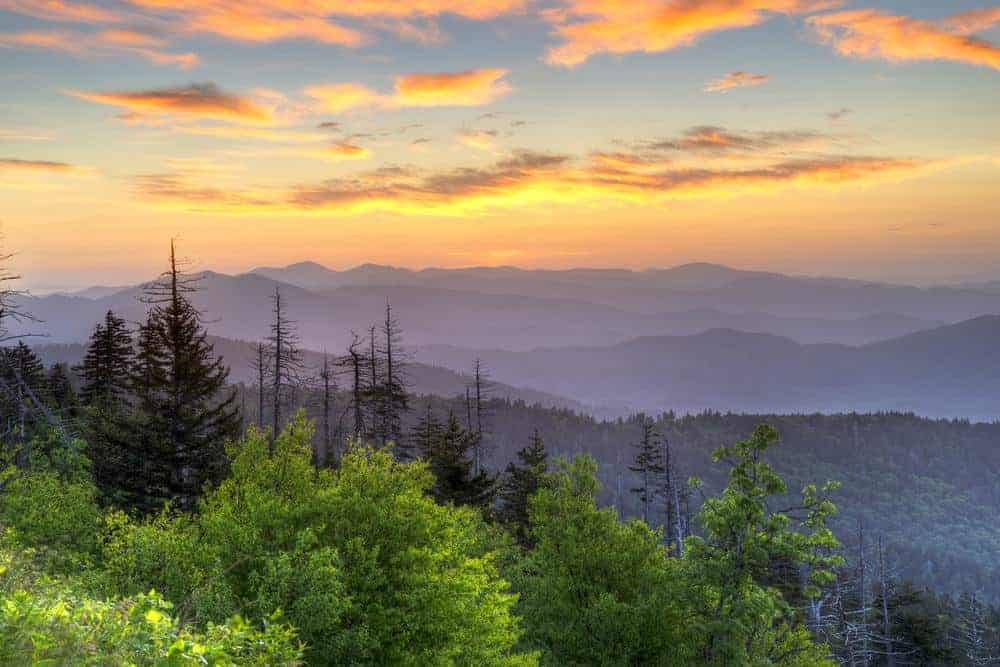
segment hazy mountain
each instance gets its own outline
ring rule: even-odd
[[[707,409],[754,412],[822,412],[899,410],[931,416],[992,420],[1000,416],[1000,317],[989,316],[873,344],[857,347],[832,344],[800,344],[787,338],[720,329],[689,336],[644,337],[612,346],[535,349],[531,351],[471,350],[439,345],[420,348],[415,355],[420,361],[455,368],[467,367],[477,357],[482,359],[497,380],[567,396],[606,409],[640,408],[651,411],[672,410],[689,412]]]
[[[801,342],[837,342],[856,345],[938,326],[941,322],[888,312],[846,319],[772,315],[766,312],[728,311],[708,308],[655,313],[647,313],[580,299],[534,296],[425,286],[352,284],[320,291],[306,289],[253,273],[237,276],[205,272],[194,301],[205,312],[207,325],[213,334],[231,338],[254,339],[265,335],[270,321],[271,295],[281,285],[290,317],[298,321],[304,344],[311,348],[339,350],[348,344],[351,330],[362,333],[382,318],[386,300],[391,301],[411,345],[441,344],[523,350],[541,346],[608,345],[647,335],[688,335],[719,327],[779,335]],[[109,307],[134,322],[142,319],[146,306],[138,300],[141,290],[135,287],[102,296],[86,297],[59,294],[27,298],[24,307],[45,322],[33,329],[48,333],[52,342],[76,342],[84,340]],[[682,271],[686,280],[710,280],[723,274],[704,268],[695,274],[693,268]],[[382,274],[378,267],[360,267],[355,273]],[[626,279],[631,272],[607,271],[601,279],[609,282],[611,273],[622,274]]]
[[[463,395],[470,378],[465,374],[441,367],[415,362],[406,364],[408,387],[412,393],[446,397]],[[254,362],[256,355],[256,343],[222,338],[212,336],[210,340],[216,351],[230,369],[230,381],[236,383],[256,384],[257,378]],[[492,383],[491,392],[492,397],[523,401],[527,404],[553,408],[567,409],[580,413],[594,413],[589,407],[577,401],[536,390],[515,387],[501,383]],[[40,343],[32,346],[45,364],[64,363],[73,366],[81,362],[85,353],[85,346],[79,343],[69,344]],[[323,363],[323,353],[304,349],[302,358],[313,383]],[[348,379],[341,372],[335,369],[337,385],[346,390]]]
[[[713,264],[689,264],[667,269],[636,271],[617,269],[526,270],[509,267],[489,267],[413,270],[367,264],[343,271],[330,270],[312,262],[281,268],[259,268],[254,273],[314,290],[329,290],[350,286],[414,286],[495,294],[515,294],[524,296],[578,300],[646,314],[706,309],[735,313],[757,312],[790,317],[851,319],[893,312],[923,320],[959,321],[980,315],[1000,313],[1000,292],[963,286],[922,288],[838,278],[792,276],[767,272],[740,270]]]

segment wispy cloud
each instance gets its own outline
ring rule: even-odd
[[[0,0],[0,9],[48,20],[67,22],[108,23],[130,20],[154,21],[167,25],[172,33],[206,33],[232,40],[248,42],[270,42],[294,39],[302,39],[357,48],[372,41],[376,32],[391,32],[402,38],[428,43],[441,43],[445,37],[433,19],[445,15],[457,16],[470,20],[485,20],[524,10],[528,0],[479,0],[472,2],[457,0],[420,0],[416,2],[400,2],[396,0],[325,0],[291,3],[286,0],[210,0],[123,0],[116,5],[121,11],[108,9],[92,4],[69,2],[61,0]]]
[[[945,60],[1000,69],[1000,46],[969,34],[984,30],[1000,21],[1000,11],[995,9],[960,13],[935,22],[895,15],[872,9],[861,9],[809,17],[807,21],[822,42],[829,44],[841,55],[869,59],[881,59],[896,63],[911,61]]]
[[[79,166],[63,162],[40,160],[30,160],[6,157],[0,159],[0,171],[31,172],[47,172],[70,173],[84,171]]]
[[[645,2],[623,2],[619,0],[562,0],[559,6],[544,13],[561,43],[548,50],[545,57],[547,63],[572,67],[581,64],[593,56],[604,53],[621,54],[636,52],[654,53],[689,46],[707,34],[757,25],[778,14],[802,14],[831,8],[840,5],[839,0],[661,0]]]
[[[225,92],[212,82],[171,88],[162,88],[133,91],[112,91],[104,92],[70,91],[71,95],[92,102],[119,107],[131,114],[159,116],[165,115],[183,118],[217,120],[233,122],[267,125],[276,122],[275,109],[247,96]]]
[[[63,22],[92,23],[111,23],[120,21],[124,18],[118,12],[89,3],[67,2],[60,0],[0,0],[0,10],[18,13],[40,19]]]
[[[747,153],[787,152],[795,150],[818,149],[828,143],[831,137],[825,134],[810,130],[793,130],[743,131],[714,126],[695,126],[684,131],[680,136],[649,141],[639,144],[638,147],[645,150],[690,152],[697,154],[714,154],[738,152]]]
[[[49,133],[27,128],[20,129],[18,128],[0,128],[0,141],[50,141],[54,140],[54,136]]]
[[[185,70],[194,67],[200,62],[196,53],[178,53],[162,50],[167,42],[161,38],[131,29],[108,29],[95,32],[55,29],[57,30],[39,30],[8,33],[0,33],[0,46],[5,47],[38,48],[63,52],[79,57],[96,57],[114,55],[135,55],[155,64],[175,66]]]
[[[317,84],[306,87],[303,92],[315,101],[317,112],[338,113],[363,108],[377,107],[388,108],[414,107],[479,106],[492,102],[509,93],[513,89],[504,79],[508,70],[496,68],[486,68],[452,72],[406,74],[396,77],[393,93],[382,94],[363,84],[351,82],[345,83]]]
[[[465,146],[479,150],[492,151],[496,150],[496,140],[498,132],[494,130],[460,129],[456,134],[456,139]]]
[[[853,110],[849,108],[844,107],[827,113],[827,119],[832,123],[842,123],[849,115],[853,114]]]
[[[729,90],[734,88],[758,86],[767,82],[770,77],[764,74],[755,74],[740,70],[731,72],[720,78],[707,83],[703,88],[703,92],[714,93],[725,93]]]
[[[788,187],[838,187],[851,184],[867,184],[916,175],[949,164],[945,161],[886,156],[772,153],[761,157],[760,162],[686,165],[669,157],[679,146],[658,140],[635,142],[635,150],[601,151],[582,156],[532,151],[517,151],[488,165],[435,170],[382,169],[290,188],[234,189],[211,186],[182,172],[145,175],[135,181],[138,197],[160,206],[214,210],[228,213],[309,212],[348,214],[376,210],[418,214],[460,214],[487,209],[551,203],[617,200],[648,204],[674,197],[718,198],[745,193],[768,193]],[[716,145],[742,145],[748,151],[765,146],[793,145],[793,133],[740,133],[718,130]],[[710,142],[707,131],[688,133]],[[702,150],[692,143],[690,150]]]

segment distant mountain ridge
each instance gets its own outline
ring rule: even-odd
[[[965,289],[901,287],[834,278],[801,278],[697,264],[639,272],[616,269],[530,271],[510,267],[412,271],[371,265],[333,274],[344,284],[306,288],[256,272],[233,276],[210,271],[201,273],[201,290],[193,296],[211,334],[229,339],[256,340],[266,337],[271,319],[271,296],[280,288],[290,318],[298,322],[304,348],[340,353],[348,346],[352,330],[362,335],[382,318],[388,300],[404,330],[404,343],[419,353],[419,361],[465,373],[479,355],[495,370],[497,381],[577,401],[604,414],[624,414],[633,409],[693,411],[709,409],[767,412],[909,410],[928,416],[991,419],[1000,414],[994,348],[1000,332],[986,332],[1000,310],[1000,294]],[[31,329],[50,333],[49,343],[84,342],[108,308],[136,323],[145,317],[138,286],[93,298],[58,294],[25,298],[21,306],[44,321]],[[292,280],[327,280],[331,271],[314,263],[273,270]],[[663,302],[675,309],[647,311],[646,306]]]
[[[429,346],[416,350],[416,359],[446,367],[459,366],[479,357],[499,380],[568,396],[603,409],[696,412],[707,409],[742,412],[812,413],[902,411],[928,416],[992,421],[1000,418],[1000,316],[983,317],[860,347],[832,344],[801,344],[783,337],[717,329],[689,336],[643,337],[609,347],[548,348],[522,352]]]

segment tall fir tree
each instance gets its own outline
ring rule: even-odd
[[[528,446],[517,451],[517,462],[511,462],[506,469],[502,486],[499,493],[500,501],[499,515],[502,521],[511,527],[519,543],[526,547],[532,546],[529,530],[529,499],[543,484],[547,472],[548,456],[542,439],[537,429],[532,434]]]
[[[89,343],[83,362],[76,369],[81,378],[81,399],[89,406],[106,405],[124,400],[129,391],[130,373],[134,352],[132,335],[126,322],[109,310],[102,321],[96,326]]]
[[[430,442],[424,456],[436,478],[436,482],[431,493],[439,503],[450,503],[477,507],[485,511],[490,510],[496,491],[496,479],[482,470],[474,474],[471,453],[475,437],[473,433],[464,429],[453,412],[449,412],[447,423],[439,432],[437,437]]]
[[[430,401],[428,401],[425,414],[421,417],[411,430],[408,439],[410,448],[405,451],[406,456],[415,455],[427,458],[433,450],[441,436],[443,425],[435,415]]]
[[[126,471],[132,472],[133,478],[123,483],[121,491],[140,510],[155,510],[166,500],[185,510],[193,509],[206,484],[218,481],[226,470],[225,442],[238,434],[240,421],[235,391],[227,390],[228,369],[215,354],[203,326],[201,314],[192,304],[188,296],[197,289],[195,281],[182,271],[172,242],[169,269],[147,289],[145,299],[151,306],[147,321],[140,331],[136,366],[133,374],[137,413],[132,434],[138,447],[132,446]]]
[[[642,517],[645,523],[649,524],[652,508],[657,494],[656,484],[658,477],[662,475],[663,471],[662,451],[659,444],[659,436],[655,430],[655,425],[652,419],[643,414],[637,416],[641,429],[641,435],[639,441],[635,444],[636,452],[633,465],[628,468],[638,476],[638,485],[632,488],[631,492],[637,495],[642,509]]]
[[[71,373],[67,365],[63,363],[55,363],[49,369],[46,380],[48,400],[54,413],[67,422],[75,423],[79,417],[80,407],[80,400],[71,380]]]
[[[3,440],[14,448],[14,461],[21,466],[27,465],[29,456],[28,444],[32,438],[48,426],[47,417],[41,410],[48,401],[45,369],[35,352],[20,339],[15,346],[0,348],[0,386],[4,387],[0,400],[0,419],[2,424]]]

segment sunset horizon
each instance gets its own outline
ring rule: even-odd
[[[85,2],[0,0],[0,78],[6,91],[0,107],[0,225],[29,287],[45,290],[141,280],[174,236],[202,267],[230,271],[310,260],[337,267],[373,262],[411,267],[513,264],[530,268],[669,266],[704,261],[776,271],[922,284],[998,280],[1000,192],[1000,85],[999,9],[973,1],[922,4],[828,0],[731,0],[621,3],[586,0],[392,3],[323,0],[290,10],[273,0],[249,7],[227,1],[123,0]]]

